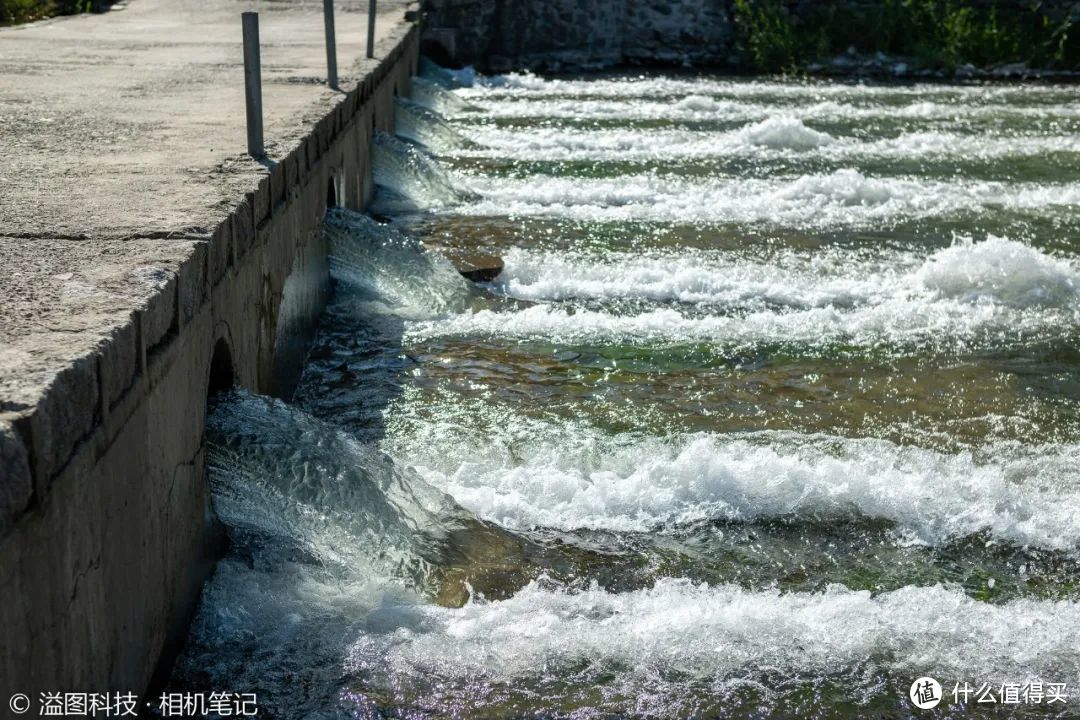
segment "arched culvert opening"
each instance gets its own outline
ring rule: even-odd
[[[421,42],[420,51],[422,55],[426,56],[436,64],[444,67],[451,68],[458,67],[449,50],[439,41],[432,39],[426,39]],[[416,72],[415,61],[413,67],[413,75]]]
[[[235,382],[235,376],[233,360],[231,356],[231,351],[227,342],[224,338],[220,338],[215,345],[213,355],[211,360],[207,393],[208,397],[220,392],[231,389]]]
[[[334,175],[331,175],[328,182],[326,202],[327,209],[337,207],[339,204],[337,189]]]
[[[230,541],[226,528],[219,520],[214,511],[207,482],[208,469],[206,462],[207,434],[204,427],[203,441],[203,467],[199,475],[203,482],[200,491],[203,495],[204,527],[203,548],[198,557],[193,559],[191,570],[193,581],[201,588],[212,576],[216,562],[225,556],[228,551]],[[215,343],[210,363],[205,411],[207,422],[218,402],[228,402],[226,392],[236,386],[235,368],[229,343],[225,337],[220,337]],[[187,630],[194,618],[197,605],[193,602],[190,607],[183,610],[183,634],[172,649],[166,649],[159,664],[160,682],[162,686],[171,673],[171,669],[183,646],[183,638],[187,638]]]

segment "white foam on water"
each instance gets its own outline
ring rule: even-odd
[[[1022,243],[992,237],[986,242],[977,243],[966,240],[934,254],[913,276],[922,286],[942,297],[955,298],[972,301],[987,298],[1017,307],[1028,307],[1040,305],[1062,305],[1074,302],[1080,287],[1080,276],[1072,263],[1065,259],[1050,256]]]
[[[653,160],[675,159],[736,152],[745,145],[716,134],[682,130],[611,130],[572,132],[564,128],[537,128],[526,130],[505,129],[494,126],[463,126],[460,131],[478,146],[453,152],[456,157],[485,157],[530,160]]]
[[[413,77],[410,98],[415,102],[446,117],[457,115],[468,111],[472,109],[468,102],[444,87],[437,83],[422,77]]]
[[[409,323],[405,340],[415,343],[438,337],[471,337],[533,339],[567,345],[622,344],[661,346],[704,344],[718,352],[729,354],[749,351],[768,343],[808,351],[824,351],[835,345],[854,345],[864,348],[919,348],[945,350],[970,350],[990,344],[995,346],[1074,329],[1078,321],[1077,311],[1016,309],[990,302],[974,303],[954,300],[897,299],[848,311],[831,306],[781,312],[763,310],[728,316],[697,317],[673,308],[652,309],[635,315],[541,304],[516,311],[481,311],[453,316],[447,319]]]
[[[399,137],[422,145],[436,152],[450,152],[467,144],[467,140],[438,113],[417,102],[401,98],[395,100],[395,134]]]
[[[775,698],[778,677],[809,683],[840,676],[842,688],[856,698],[880,692],[881,675],[934,674],[952,680],[1077,682],[1080,659],[1074,640],[1080,630],[1080,607],[1074,602],[1019,599],[998,606],[975,601],[961,590],[941,587],[908,587],[876,595],[835,586],[818,593],[784,593],[661,578],[651,588],[615,593],[594,586],[569,588],[542,578],[500,602],[476,597],[458,610],[426,604],[399,576],[435,538],[467,518],[449,499],[371,448],[281,402],[239,393],[210,415],[210,465],[216,506],[235,532],[257,530],[252,556],[226,559],[207,588],[181,666],[190,677],[247,683],[273,681],[266,702],[277,712],[319,713],[340,699],[339,689],[375,687],[405,703],[470,710],[501,702],[496,686],[568,704],[657,717],[685,716],[698,703],[755,682]],[[1076,455],[1030,447],[1017,453],[1036,466],[1003,472],[1008,482],[1025,486],[1033,479],[1075,477]],[[844,440],[834,438],[796,456],[843,458]],[[783,448],[785,435],[761,438],[760,448]],[[552,429],[574,439],[579,451],[589,445],[585,435]],[[856,451],[863,458],[884,454],[879,446]],[[575,466],[565,442],[559,448],[567,468]],[[580,703],[582,688],[605,688]],[[836,468],[852,483],[851,468]],[[448,452],[469,452],[456,444]],[[626,463],[642,465],[627,453]],[[435,442],[425,452],[439,453]]]
[[[838,150],[837,156],[845,155],[902,159],[907,158],[930,158],[939,157],[989,159],[1016,157],[1033,157],[1056,153],[1080,153],[1080,143],[1074,135],[1002,136],[993,136],[936,132],[910,132],[891,138],[856,144]]]
[[[432,569],[444,560],[450,530],[474,519],[449,498],[410,471],[395,464],[387,454],[359,442],[339,429],[282,402],[234,390],[208,415],[208,465],[216,515],[229,527],[262,535],[266,557],[280,561],[292,554],[306,556],[325,569],[365,578],[384,577],[419,591],[427,587]]]
[[[746,521],[792,517],[836,520],[860,515],[894,522],[904,537],[933,545],[982,532],[1009,543],[1059,550],[1080,549],[1080,519],[1073,509],[1080,503],[1080,446],[1023,447],[1004,443],[973,453],[948,454],[876,440],[777,432],[722,436],[701,434],[666,440],[654,438],[620,439],[606,437],[589,428],[575,428],[573,440],[553,427],[540,427],[530,439],[495,429],[490,436],[467,438],[473,445],[438,455],[421,447],[429,435],[407,441],[401,455],[410,459],[424,479],[482,517],[514,529],[548,528],[646,532],[709,520]]]
[[[878,441],[783,433],[612,438],[577,424],[501,428],[456,444],[447,423],[427,422],[421,438],[387,437],[421,473],[284,403],[239,394],[209,417],[209,467],[218,511],[240,541],[208,587],[182,663],[191,678],[267,688],[272,714],[311,717],[350,714],[341,698],[374,685],[389,699],[402,696],[447,715],[489,705],[493,716],[552,701],[584,712],[599,704],[610,715],[694,716],[701,701],[756,682],[767,701],[778,677],[811,685],[836,680],[858,698],[882,693],[882,672],[903,678],[930,673],[950,680],[1080,682],[1080,604],[1020,598],[1001,605],[977,602],[955,587],[908,587],[876,595],[833,586],[821,593],[786,593],[662,578],[652,588],[616,593],[594,586],[569,588],[543,578],[499,602],[476,597],[459,610],[420,604],[457,551],[462,529],[481,527],[455,500],[506,526],[648,531],[705,520],[745,521],[784,516],[884,518],[926,544],[980,532],[1008,542],[1073,552],[1080,541],[1080,520],[1076,519],[1080,450],[1072,446],[993,445],[975,453],[945,454]],[[636,315],[542,304],[510,312],[461,312],[463,285],[452,269],[388,227],[337,210],[327,219],[334,273],[342,288],[409,319],[407,340],[457,334],[615,342],[709,343],[958,342],[992,330],[998,342],[1007,335],[1076,326],[1076,276],[1073,264],[1008,239],[960,243],[921,262],[910,255],[883,255],[844,270],[842,253],[813,260],[793,253],[776,267],[715,259],[697,268],[692,255],[644,256],[619,268],[617,256],[546,269],[536,251],[516,251],[502,285],[506,293],[540,301],[588,299],[717,304],[736,307],[741,315],[701,317],[684,307],[648,309]],[[734,182],[637,176],[619,180],[479,180],[490,213],[528,212],[708,222],[789,222],[812,228],[938,215],[991,206],[1046,210],[1078,203],[1076,186],[878,179],[846,171],[825,175]],[[382,135],[376,139],[376,177],[398,193],[384,207],[416,209],[472,202],[427,156]],[[909,92],[905,89],[740,83],[643,79],[629,94],[677,98],[688,113],[721,112],[724,101],[709,93],[802,99]],[[797,116],[747,129],[742,144],[766,151],[827,152],[845,142],[808,127]],[[626,94],[626,83],[583,83],[512,76],[482,80],[461,96]],[[1001,100],[1005,90],[929,88],[918,91],[941,100]],[[472,72],[438,72],[445,86],[474,83]],[[511,690],[527,700],[522,706],[501,701]]]
[[[437,705],[444,694],[484,706],[487,687],[526,685],[547,704],[572,699],[577,688],[598,686],[584,706],[648,717],[692,716],[702,696],[719,699],[742,684],[757,684],[767,672],[784,677],[843,677],[842,686],[855,697],[882,672],[912,678],[928,674],[949,683],[973,678],[981,682],[1021,682],[1030,679],[1073,684],[1080,678],[1080,651],[1073,640],[1080,634],[1080,604],[1022,599],[996,606],[972,600],[959,590],[940,587],[909,587],[876,595],[833,585],[823,592],[783,594],[776,591],[749,591],[733,585],[707,586],[674,579],[659,579],[653,588],[615,594],[596,587],[571,591],[543,581],[533,582],[510,599],[492,602],[476,600],[459,609],[428,607],[386,611],[394,620],[381,632],[363,635],[352,648],[345,670],[400,693],[418,695],[422,705]]]
[[[700,95],[689,95],[676,102],[673,107],[677,110],[681,110],[693,112],[699,112],[714,113],[718,111],[721,106],[720,102],[711,97]]]
[[[825,248],[811,252],[784,250],[757,259],[738,252],[718,252],[688,249],[591,254],[579,252],[511,248],[504,255],[505,268],[491,288],[515,298],[538,301],[578,299],[636,299],[732,305],[766,304],[796,307],[855,306],[911,297],[962,300],[971,303],[988,301],[1013,307],[1071,306],[1080,291],[1080,271],[1070,259],[1050,255],[1022,242],[991,235],[981,242],[964,237],[926,257],[913,251]]]
[[[507,129],[494,126],[462,126],[460,131],[476,143],[478,147],[462,148],[441,143],[441,147],[460,157],[486,157],[524,160],[635,161],[650,160],[654,161],[723,158],[776,159],[791,157],[792,153],[835,161],[874,159],[909,160],[943,158],[975,160],[1041,156],[1051,153],[1080,153],[1080,139],[1073,135],[1012,136],[1002,137],[935,131],[905,133],[892,138],[867,141],[852,137],[836,137],[809,127],[792,115],[779,115],[727,132],[678,129],[614,129],[569,131],[564,128]],[[440,147],[440,138],[434,137],[433,146]]]
[[[724,99],[740,99],[755,98],[767,100],[788,99],[809,100],[894,101],[914,98],[916,102],[1021,102],[1032,98],[1044,104],[1049,100],[1075,101],[1074,89],[1067,85],[1032,84],[1021,87],[1004,87],[918,83],[907,85],[870,84],[821,81],[789,82],[711,78],[696,78],[629,76],[605,79],[580,79],[546,78],[527,73],[514,73],[495,77],[478,77],[471,87],[459,89],[457,93],[468,98],[522,97],[605,98],[668,98],[677,103],[688,98],[691,105],[707,106],[701,98]]]
[[[576,178],[536,175],[521,179],[471,176],[466,180],[481,198],[450,209],[457,214],[489,216],[536,216],[563,217],[583,221],[644,221],[690,223],[731,223],[819,229],[874,226],[902,220],[947,216],[989,210],[1061,212],[1074,210],[1080,203],[1080,183],[1048,184],[958,180],[954,181],[926,180],[910,177],[872,177],[850,168],[830,173],[768,178],[694,178],[648,173],[609,178]]]
[[[390,314],[416,319],[429,318],[462,308],[468,295],[466,282],[450,263],[440,254],[427,251],[417,240],[404,234],[395,226],[376,222],[368,216],[343,208],[332,208],[324,220],[324,232],[329,245],[331,273],[338,284],[336,303],[375,314]]]
[[[743,253],[684,250],[668,251],[606,252],[600,255],[569,251],[552,251],[512,248],[503,253],[504,270],[490,286],[496,292],[520,299],[535,301],[557,301],[579,299],[624,300],[640,299],[661,302],[704,303],[740,307],[776,305],[800,308],[832,306],[847,307],[871,302],[885,288],[897,285],[897,275],[921,263],[910,254],[882,253],[875,258],[859,252],[823,250],[812,253],[788,252],[775,253],[764,259],[748,258]]]
[[[445,89],[468,88],[478,84],[486,85],[493,84],[492,80],[478,74],[474,67],[468,66],[458,69],[442,67],[422,55],[419,68],[421,80],[437,85]]]
[[[378,191],[372,204],[374,209],[383,214],[387,214],[442,207],[461,201],[467,196],[456,185],[456,180],[436,161],[419,147],[382,131],[376,131],[372,141],[372,172]]]
[[[739,138],[749,145],[788,150],[807,150],[821,147],[833,143],[835,138],[827,134],[807,127],[797,118],[787,114],[774,116],[738,131]]]
[[[835,138],[804,125],[800,120],[789,116],[776,116],[728,133],[680,130],[634,129],[569,132],[564,128],[542,128],[523,131],[489,126],[463,128],[463,132],[484,148],[457,153],[462,156],[505,157],[520,159],[570,160],[594,160],[677,159],[752,154],[754,150],[795,151],[807,151],[833,143]]]
[[[1074,120],[1080,117],[1080,103],[1064,99],[1050,104],[1032,104],[1028,98],[1019,98],[1011,103],[995,102],[976,103],[959,100],[916,100],[896,102],[866,102],[866,97],[852,102],[846,99],[799,102],[793,103],[790,98],[755,97],[738,99],[692,95],[681,99],[657,100],[653,97],[625,98],[614,96],[596,98],[578,97],[570,99],[548,96],[496,96],[474,95],[469,97],[469,105],[491,118],[590,120],[649,121],[740,122],[765,120],[777,114],[787,114],[803,120],[833,122],[902,119],[910,121],[966,121],[1007,118],[1028,120],[1037,127],[1054,120]],[[463,115],[465,111],[448,108],[442,111],[455,118]]]
[[[489,118],[558,119],[603,120],[612,119],[621,121],[648,120],[764,120],[775,108],[765,104],[716,99],[703,96],[690,96],[678,101],[661,102],[645,99],[560,99],[556,98],[536,99],[527,97],[515,98],[489,98],[479,96],[470,98],[471,104]]]
[[[609,260],[575,263],[572,257],[543,266],[549,255],[534,256],[523,250],[511,253],[507,274],[494,287],[516,297],[533,300],[600,299],[637,299],[724,304],[746,310],[735,314],[692,315],[677,307],[656,307],[633,314],[544,303],[517,310],[469,312],[410,325],[406,334],[413,342],[441,336],[486,336],[542,339],[562,343],[631,343],[669,345],[706,343],[729,352],[772,342],[813,349],[843,343],[875,348],[882,345],[952,347],[984,341],[1000,344],[1037,334],[1069,332],[1080,322],[1080,272],[1066,259],[1057,259],[1016,241],[993,237],[983,242],[961,241],[916,264],[911,257],[901,258],[895,271],[858,261],[844,274],[831,276],[843,255],[795,269],[758,263],[695,266],[695,257],[628,260],[625,267]]]
[[[471,88],[457,91],[488,116],[498,118],[554,118],[583,120],[658,121],[762,121],[783,113],[804,121],[861,122],[877,120],[928,121],[963,124],[969,121],[1024,119],[1028,128],[1051,127],[1055,121],[1080,119],[1080,104],[1069,86],[1027,85],[1021,87],[957,86],[930,84],[899,86],[814,82],[803,83],[709,79],[627,77],[602,80],[545,79],[529,75],[513,75],[483,80]]]

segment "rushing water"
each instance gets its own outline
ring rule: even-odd
[[[863,85],[671,76],[548,79],[519,75],[485,79],[433,71],[398,108],[398,135],[376,138],[377,220],[339,209],[326,218],[337,293],[291,404],[238,392],[219,399],[208,424],[215,509],[229,529],[233,546],[210,584],[173,685],[258,692],[265,713],[278,718],[955,717],[1080,717],[1080,269],[1080,107],[1075,88],[1048,86]],[[954,687],[1066,683],[1068,703],[955,704]],[[470,286],[433,247],[446,253],[483,252],[503,257],[506,271],[492,283]],[[936,710],[916,711],[907,698],[912,680],[928,674],[941,681],[946,699]]]

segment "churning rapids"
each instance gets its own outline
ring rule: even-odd
[[[481,77],[429,67],[397,110],[398,134],[376,136],[373,215],[333,209],[325,220],[336,290],[294,398],[288,403],[236,391],[216,400],[207,428],[214,505],[231,538],[170,682],[176,687],[256,691],[265,714],[279,718],[665,718],[1080,717],[1080,102],[1073,87],[768,82],[693,76]],[[1067,684],[1068,701],[1004,706],[953,698],[964,682],[975,688]],[[506,270],[493,282],[472,286],[445,258],[472,253],[499,255]],[[915,711],[907,690],[920,675],[939,679],[946,698],[932,711]]]

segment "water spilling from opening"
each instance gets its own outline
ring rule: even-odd
[[[384,215],[393,215],[405,212],[451,206],[470,196],[468,192],[458,189],[446,170],[421,149],[410,143],[382,131],[376,131],[372,148],[372,170],[376,186],[376,193],[372,207],[373,212]]]
[[[285,718],[912,717],[908,688],[917,676],[936,677],[946,693],[932,717],[1073,717],[1080,699],[1005,707],[954,698],[953,686],[1080,685],[1080,353],[1080,214],[1080,112],[1072,89],[1058,86],[877,85],[653,75],[546,78],[523,74],[489,78],[427,66],[412,99],[398,105],[398,136],[376,136],[374,217],[336,208],[325,219],[335,291],[291,404],[236,392],[218,398],[206,429],[215,506],[233,542],[210,585],[173,685],[257,690],[267,716]],[[440,252],[497,254],[506,266],[494,281],[465,282]]]
[[[395,132],[397,136],[439,151],[449,151],[465,147],[470,143],[459,133],[435,110],[422,103],[398,97],[395,101]],[[429,90],[427,101],[433,107],[446,106],[446,102],[431,95]]]

